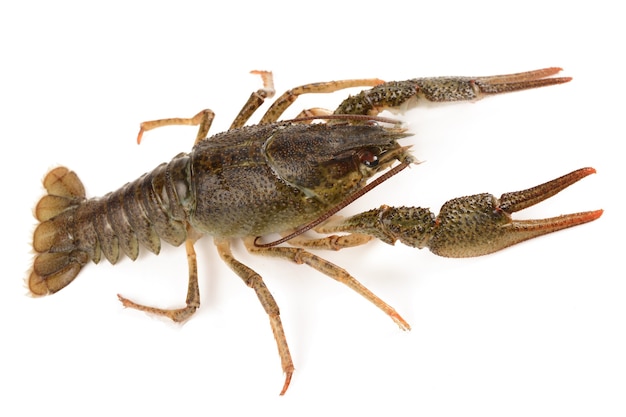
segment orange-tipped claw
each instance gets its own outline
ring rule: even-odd
[[[549,78],[563,69],[555,67],[518,73],[492,76],[468,77],[451,77],[421,78],[410,80],[428,100],[436,102],[453,101],[479,100],[485,96],[519,91],[565,83],[571,81],[572,77],[559,77]]]
[[[585,177],[596,172],[594,168],[583,168],[546,183],[522,191],[506,193],[499,199],[487,193],[453,199],[443,205],[439,215],[435,216],[430,210],[417,207],[391,207],[385,206],[356,215],[332,225],[323,225],[324,233],[345,232],[368,234],[392,245],[397,240],[407,245],[421,249],[427,247],[434,253],[441,256],[458,258],[485,255],[532,238],[595,220],[601,216],[604,211],[600,210],[569,214],[551,218],[531,220],[512,220],[511,214],[545,200]]]
[[[433,102],[443,102],[476,101],[486,96],[560,84],[571,81],[571,77],[551,77],[559,72],[561,68],[551,67],[542,69],[512,74],[490,76],[468,77],[464,76],[415,78],[403,81],[397,81],[384,83],[344,100],[334,112],[334,114],[353,114],[376,115],[385,109],[397,109],[403,111],[416,105],[423,99]]]
[[[541,202],[549,198],[585,177],[596,172],[595,168],[582,168],[543,184],[521,191],[505,193],[501,196],[500,201],[499,208],[504,211],[510,214],[525,209]]]
[[[502,75],[496,76],[478,77],[474,80],[475,85],[479,88],[480,92],[485,95],[492,94],[497,94],[547,86],[565,83],[571,81],[572,77],[563,77],[547,78],[560,72],[563,69],[556,67],[551,67],[542,69],[513,74]]]
[[[455,199],[444,204],[438,217],[432,239],[427,244],[433,253],[448,257],[470,257],[488,254],[532,238],[592,221],[600,217],[604,211],[598,210],[564,215],[545,219],[523,220],[512,220],[511,214],[536,204],[550,197],[583,178],[597,171],[592,168],[583,168],[546,183],[526,190],[503,194],[499,200],[489,194],[483,194]]]

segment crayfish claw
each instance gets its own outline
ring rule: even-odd
[[[542,69],[511,74],[473,77],[459,76],[417,78],[402,81],[395,81],[383,83],[344,100],[334,112],[334,114],[357,114],[374,116],[385,110],[396,112],[403,112],[417,105],[423,100],[435,102],[477,101],[487,96],[548,86],[570,82],[572,77],[551,77],[561,71],[561,68],[550,67]]]
[[[593,221],[602,216],[603,210],[574,213],[551,218],[528,220],[513,220],[511,214],[536,204],[552,196],[581,179],[597,171],[592,168],[583,168],[543,184],[525,190],[503,194],[500,199],[486,193],[452,199],[443,205],[437,217],[428,209],[416,207],[395,207],[383,206],[322,227],[325,233],[345,232],[366,234],[379,239],[388,244],[393,244],[397,241],[409,246],[421,249],[427,247],[436,255],[455,258],[471,257],[489,254],[529,239],[560,230]]]
[[[499,206],[501,210],[511,213],[523,210],[549,198],[585,177],[596,172],[595,168],[582,168],[545,183],[525,190],[514,192],[504,193],[499,200]]]
[[[476,77],[473,81],[482,95],[498,94],[517,91],[565,83],[571,81],[572,77],[558,77],[548,78],[563,70],[557,67],[551,67],[542,69],[512,74],[482,77]]]
[[[511,214],[536,204],[552,196],[581,179],[595,172],[594,168],[583,168],[543,184],[525,190],[503,194],[499,200],[488,193],[454,199],[444,204],[436,221],[437,225],[428,246],[433,253],[447,257],[471,257],[489,254],[529,239],[592,221],[600,217],[604,211],[600,210],[569,214],[545,219],[513,220]]]

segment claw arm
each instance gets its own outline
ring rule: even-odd
[[[438,217],[427,209],[412,207],[391,207],[385,206],[356,215],[335,224],[324,225],[319,231],[324,233],[345,232],[369,234],[391,245],[397,240],[409,246],[420,248],[428,247],[433,253],[441,256],[458,258],[485,255],[532,238],[595,220],[603,214],[602,210],[574,213],[546,219],[526,220],[513,220],[511,214],[545,200],[583,178],[595,172],[594,168],[583,168],[546,183],[526,190],[503,194],[499,200],[487,193],[453,199],[445,203],[442,207]]]
[[[437,102],[476,101],[486,96],[517,91],[565,83],[570,81],[571,77],[550,77],[560,72],[561,68],[551,67],[542,69],[513,74],[478,77],[449,77],[417,78],[404,81],[387,82],[348,98],[335,110],[334,114],[353,114],[376,115],[385,110],[395,110],[404,111],[417,105],[420,99]]]

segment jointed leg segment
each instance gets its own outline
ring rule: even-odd
[[[276,247],[262,248],[254,245],[254,238],[249,238],[244,241],[246,248],[252,253],[261,255],[281,258],[292,261],[297,264],[306,264],[320,272],[347,286],[365,298],[383,311],[403,330],[410,330],[410,325],[390,306],[365,287],[345,270],[332,263],[301,248],[289,247]]]
[[[245,124],[256,110],[264,103],[265,99],[274,97],[275,92],[272,73],[268,71],[251,71],[252,74],[261,75],[263,82],[263,87],[255,92],[253,92],[232,123],[229,130],[239,128],[245,125]]]
[[[293,363],[280,317],[280,312],[277,303],[263,281],[260,275],[250,268],[235,259],[232,254],[229,241],[222,239],[215,239],[215,244],[222,259],[245,283],[249,287],[253,289],[267,314],[269,318],[271,327],[276,341],[283,371],[285,374],[285,381],[282,389],[280,395],[284,394],[288,388],[294,371],[294,367]]]
[[[334,235],[318,238],[310,238],[299,235],[289,240],[287,243],[294,247],[321,250],[332,250],[336,251],[345,248],[359,246],[367,243],[375,237],[366,234],[354,233],[344,235]],[[336,218],[338,219],[331,218],[330,222],[334,222],[341,221],[341,217]],[[317,231],[319,229],[313,229]]]
[[[187,254],[189,274],[188,290],[186,300],[186,306],[179,309],[162,309],[138,304],[118,294],[119,299],[125,307],[131,308],[149,313],[167,317],[176,322],[184,322],[192,316],[200,305],[200,297],[198,283],[197,265],[196,254],[193,246],[196,239],[188,238],[185,245]]]
[[[385,82],[382,80],[374,78],[370,79],[357,79],[323,82],[313,83],[300,86],[289,90],[279,97],[266,112],[261,120],[260,124],[268,124],[277,121],[286,110],[299,96],[305,94],[324,93],[330,93],[344,89],[356,87],[376,86]],[[324,114],[323,109],[315,109],[310,110],[314,115]]]
[[[210,127],[215,116],[215,114],[211,109],[206,109],[201,111],[191,118],[172,118],[149,121],[141,123],[139,132],[137,138],[137,143],[140,144],[144,132],[160,127],[178,125],[195,126],[199,126],[199,128],[194,145],[207,138]]]

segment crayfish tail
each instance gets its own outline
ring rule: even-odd
[[[83,267],[89,260],[88,253],[79,250],[66,253],[47,253],[39,254],[35,257],[32,270],[27,280],[28,287],[33,296],[42,296],[54,293],[60,290],[73,281]]]
[[[41,198],[35,208],[35,216],[40,222],[35,230],[33,238],[33,248],[36,253],[31,271],[27,281],[28,287],[33,295],[40,296],[56,292],[66,286],[76,277],[80,270],[89,260],[89,253],[76,248],[72,237],[71,226],[76,208],[85,201],[85,191],[82,183],[75,173],[64,167],[57,167],[49,172],[44,179],[43,184],[47,192],[45,196]]]

